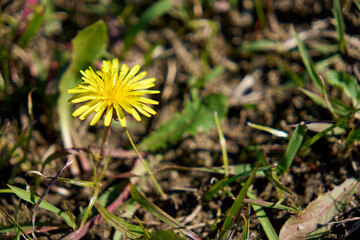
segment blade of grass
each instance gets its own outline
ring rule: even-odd
[[[245,171],[229,178],[224,178],[213,185],[204,195],[204,199],[205,201],[209,201],[214,195],[226,186],[238,179],[238,178],[248,176],[252,174],[255,169],[256,171],[254,172],[261,172],[274,167],[272,166],[267,166],[263,167],[255,168],[252,170]]]
[[[0,139],[1,139],[4,133],[9,125],[9,122],[8,122],[3,129],[0,134]]]
[[[109,211],[96,201],[95,206],[98,211],[104,218],[107,222],[117,230],[121,232],[126,235],[127,238],[131,239],[140,238],[144,233],[141,227],[136,225],[131,224],[126,222],[122,219],[117,217],[111,213]]]
[[[35,196],[35,194],[34,193],[30,193],[25,190],[22,189],[14,186],[8,185],[11,189],[13,193],[17,195],[18,197],[26,201],[35,205],[39,200],[39,197]],[[39,207],[49,211],[63,218],[67,224],[68,225],[71,227],[72,227],[72,223],[68,216],[58,208],[49,203],[44,200],[39,204]]]
[[[155,177],[151,171],[147,162],[142,158],[140,153],[139,152],[130,135],[127,128],[125,126],[124,129],[132,146],[136,153],[139,159],[143,165],[150,177],[155,187],[160,194],[163,199],[167,199],[167,196],[163,191],[161,187],[158,183]]]
[[[326,135],[326,134],[342,124],[343,123],[350,117],[354,114],[358,112],[360,109],[360,108],[353,111],[346,116],[337,121],[337,122],[338,123],[334,124],[323,131],[317,134],[302,144],[300,151],[304,151],[305,150],[316,142],[321,138]]]
[[[225,177],[228,177],[229,173],[229,169],[228,158],[226,146],[226,140],[224,136],[223,132],[221,128],[220,123],[218,116],[218,114],[215,110],[214,115],[214,116],[218,133],[219,135],[219,139],[221,147],[223,158],[225,173]]]
[[[266,18],[262,4],[264,2],[259,0],[254,0],[253,2],[256,13],[260,23],[260,25],[262,29],[266,29],[268,28],[268,24]]]
[[[254,52],[273,51],[280,51],[281,49],[281,44],[272,40],[256,40],[254,41],[244,42],[241,46],[237,48],[237,51],[241,53],[246,52]]]
[[[290,167],[295,156],[300,147],[307,130],[306,125],[298,125],[290,139],[289,143],[284,155],[277,166],[277,169],[279,173],[284,174],[289,168]]]
[[[317,132],[318,133],[323,131],[337,122],[329,120],[324,120],[322,121],[307,121],[304,123],[309,131]],[[326,134],[331,135],[343,135],[347,132],[346,131],[344,128],[340,127],[336,127],[331,131]],[[291,127],[295,127],[299,125],[300,124],[292,124],[287,126]],[[303,124],[302,122],[301,124]]]
[[[254,169],[254,170],[242,188],[235,200],[228,213],[224,223],[220,232],[219,238],[217,239],[224,240],[225,240],[227,235],[230,231],[230,230],[233,226],[238,215],[242,204],[247,194],[249,188],[252,183],[253,180],[257,169]]]
[[[338,36],[338,40],[339,48],[341,54],[345,55],[347,51],[346,52],[345,35],[345,25],[344,23],[339,0],[333,0],[334,10],[334,14],[336,21],[336,31]]]
[[[243,231],[241,235],[241,239],[239,240],[245,240],[249,239],[250,231],[250,218],[251,206],[249,205],[247,206],[246,215],[244,217],[245,221],[244,228],[243,226]]]
[[[22,228],[12,217],[2,206],[0,206],[0,210],[5,214],[10,222],[15,225],[16,228],[22,232],[24,237],[27,239],[31,240],[32,239]]]
[[[275,203],[273,202],[269,202],[261,200],[253,199],[252,198],[248,196],[251,199],[244,199],[244,203],[246,203],[262,207],[269,208],[273,209],[284,210],[290,213],[295,213],[295,214],[299,212],[300,211],[298,208],[294,207],[291,206],[291,207],[280,204]]]
[[[293,25],[292,28],[292,30],[295,37],[297,41],[299,51],[302,58],[304,64],[310,77],[317,88],[319,92],[323,92],[321,81],[315,71],[315,66],[305,46],[294,29]]]
[[[293,192],[282,183],[279,180],[275,170],[272,168],[271,168],[263,171],[266,177],[275,185],[279,195],[281,196],[282,195],[282,191],[284,191],[288,193],[293,196],[296,196]],[[263,151],[258,151],[256,155],[256,157],[261,164],[262,167],[268,167],[270,166],[266,159],[266,157]]]
[[[72,225],[72,229],[75,230],[77,227],[75,220],[75,216],[72,214],[67,206],[66,202],[64,201],[63,203],[65,211],[65,212],[71,221]]]
[[[124,55],[129,49],[133,44],[138,33],[144,29],[152,20],[161,16],[169,11],[173,4],[172,1],[168,0],[163,0],[156,2],[147,9],[146,9],[144,13],[140,16],[139,21],[126,35],[124,41],[124,48],[122,53],[124,57]]]
[[[94,190],[94,192],[87,207],[86,208],[85,212],[81,220],[80,226],[79,229],[81,229],[85,224],[87,220],[88,219],[92,209],[99,195],[100,191],[99,187],[95,187]]]
[[[332,114],[335,118],[338,118],[338,116],[335,111],[333,105],[332,106],[331,102],[329,98],[329,96],[325,83],[325,81],[323,77],[319,72],[315,70],[315,72],[317,76],[321,81],[320,81],[322,85],[323,90],[323,94],[326,104],[326,105]]]
[[[353,1],[357,7],[360,12],[360,1],[358,0],[353,0]]]
[[[251,122],[247,122],[247,125],[255,129],[256,129],[267,132],[278,137],[287,138],[288,136],[288,134],[286,132],[282,131],[269,127],[252,123]]]
[[[8,163],[16,149],[23,144],[24,144],[27,135],[32,127],[35,123],[36,122],[33,122],[23,130],[22,131],[14,145],[8,150],[10,151],[5,152],[4,156],[1,157],[3,158],[0,158],[0,165],[1,169],[6,163]],[[16,167],[13,167],[11,170],[10,182],[16,177],[12,176],[15,174],[15,169],[16,171],[17,167],[15,164]]]
[[[200,240],[200,238],[194,233],[186,228],[185,226],[178,222],[172,217],[162,210],[157,206],[153,203],[148,200],[143,194],[138,191],[134,185],[130,184],[131,187],[130,192],[132,198],[137,202],[146,210],[166,223],[181,231],[182,233],[195,240]]]
[[[257,216],[260,222],[260,223],[264,230],[269,240],[277,240],[279,239],[278,236],[275,231],[264,210],[263,210],[261,206],[255,204],[251,204],[251,205]],[[250,188],[247,193],[248,197],[253,200],[256,200],[256,196],[255,195]]]
[[[339,115],[344,116],[348,114],[348,113],[353,110],[349,107],[345,105],[338,99],[334,99],[330,98],[330,100],[334,108],[334,111]],[[326,103],[324,99],[316,94],[308,90],[302,88],[298,88],[313,101],[320,106],[325,107],[326,107]]]
[[[37,34],[41,27],[44,20],[44,7],[39,5],[38,5],[33,8],[34,10],[32,14],[32,17],[25,30],[21,35],[18,41],[18,43],[19,47],[24,48],[36,34]]]
[[[34,208],[34,210],[32,218],[33,227],[35,227],[35,223],[37,210],[39,206],[48,192],[49,192],[50,188],[56,181],[61,174],[69,167],[72,162],[73,161],[69,159],[66,163],[60,170],[57,174],[49,183],[42,193]],[[34,235],[34,232],[33,233]]]
[[[89,187],[93,188],[95,187],[95,183],[91,181],[87,181],[75,179],[72,179],[59,177],[57,180],[58,182],[62,182],[69,183],[73,185],[84,187]],[[51,176],[46,176],[41,173],[38,171],[29,171],[28,170],[27,175],[31,174],[35,174],[45,178],[53,179],[55,177]]]

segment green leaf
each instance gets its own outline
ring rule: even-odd
[[[107,222],[117,230],[125,234],[128,239],[133,239],[138,238],[144,235],[144,233],[141,227],[139,226],[128,223],[124,220],[115,216],[97,202],[95,202],[95,206],[98,211],[104,218]]]
[[[183,225],[176,220],[147,199],[144,195],[137,190],[136,187],[131,184],[129,185],[131,186],[130,193],[132,198],[137,202],[147,211],[157,217],[161,220],[179,230],[184,234],[193,239],[200,240],[200,239],[196,234],[189,230]]]
[[[300,147],[307,130],[306,126],[304,125],[298,125],[293,134],[291,137],[290,141],[284,155],[277,166],[277,170],[282,174],[284,174],[289,168],[290,167],[295,156]]]
[[[189,101],[185,102],[185,110],[181,113],[175,113],[171,120],[163,125],[139,144],[139,148],[146,148],[149,150],[153,151],[159,148],[166,147],[169,141],[174,142],[181,138],[185,132],[186,133],[194,135],[201,131],[205,132],[209,130],[213,127],[215,127],[215,121],[213,115],[217,110],[220,121],[226,116],[227,110],[227,100],[225,95],[221,94],[211,94],[202,99],[197,99],[193,101]]]
[[[123,54],[132,46],[138,33],[144,29],[151,21],[161,16],[169,11],[173,4],[172,1],[168,0],[162,0],[156,2],[152,5],[140,16],[139,21],[126,35],[124,41],[124,47]]]
[[[39,201],[39,197],[36,196],[32,193],[27,192],[27,191],[20,188],[14,186],[8,185],[15,194],[20,198],[34,205]],[[66,213],[62,212],[59,208],[56,207],[44,200],[40,203],[39,207],[49,211],[63,218],[67,224],[68,225],[71,227],[72,227],[72,222],[71,220]]]
[[[71,95],[67,93],[68,89],[73,88],[76,84],[78,79],[80,79],[80,70],[84,69],[91,65],[94,61],[104,54],[106,50],[108,37],[106,24],[101,20],[100,20],[80,31],[72,42],[73,46],[73,51],[71,56],[72,60],[70,65],[61,78],[59,86],[60,95],[58,99],[58,111],[61,135],[66,148],[71,148],[72,146],[70,125],[71,117],[71,109],[68,100]]]

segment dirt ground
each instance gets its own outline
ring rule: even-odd
[[[141,64],[146,72],[157,79],[155,88],[162,92],[153,98],[161,103],[155,107],[157,114],[152,118],[137,123],[128,115],[129,129],[135,143],[139,143],[174,115],[183,111],[185,102],[192,98],[191,79],[200,79],[217,66],[222,66],[222,72],[197,89],[200,98],[216,92],[227,96],[226,115],[222,122],[230,165],[257,164],[257,150],[262,150],[270,164],[276,164],[286,150],[289,140],[249,127],[246,122],[272,127],[291,134],[294,130],[288,126],[302,121],[335,120],[329,110],[317,104],[300,90],[296,78],[286,73],[293,73],[304,82],[303,88],[316,92],[316,88],[308,76],[294,39],[292,28],[301,36],[314,62],[328,60],[340,52],[333,48],[337,43],[333,6],[333,1],[299,0],[236,1],[236,8],[226,1],[182,1],[183,11],[174,2],[174,8],[154,20],[138,34],[133,45],[120,60],[129,65]],[[122,56],[125,34],[137,23],[142,12],[154,3],[153,1],[85,1],[55,0],[49,19],[25,48],[16,45],[19,35],[5,35],[14,28],[9,24],[1,24],[0,40],[2,77],[10,76],[10,81],[0,93],[0,128],[8,125],[0,141],[1,159],[7,159],[7,155],[20,138],[21,132],[32,123],[27,113],[28,95],[32,88],[36,88],[32,94],[35,121],[28,146],[23,141],[16,147],[9,161],[0,163],[0,189],[7,189],[7,183],[25,189],[27,183],[39,196],[49,181],[25,173],[31,170],[43,170],[43,174],[54,176],[66,162],[57,109],[58,87],[60,79],[70,61],[71,41],[80,30],[101,19],[107,24],[109,36],[106,59]],[[186,133],[165,147],[142,153],[148,160],[160,185],[169,196],[167,200],[162,199],[148,180],[140,177],[138,183],[146,197],[166,212],[183,223],[203,239],[215,239],[233,202],[229,194],[221,192],[209,201],[203,199],[204,193],[224,175],[211,173],[168,168],[175,165],[189,168],[223,166],[223,161],[217,128],[213,126],[210,131],[199,130],[195,136]],[[285,194],[283,204],[305,207],[322,193],[329,191],[349,178],[357,177],[358,148],[356,143],[349,149],[344,148],[345,136],[326,136],[311,146],[306,154],[297,155],[288,172],[278,179],[296,195],[297,199]],[[360,47],[355,40],[359,41],[360,13],[354,1],[341,1],[346,37],[354,40],[347,42],[347,52],[328,65],[332,68],[354,76],[359,69]],[[113,149],[113,157],[102,186],[103,191],[126,180],[115,177],[131,170],[137,160],[125,133],[121,127],[113,127],[111,131],[107,148]],[[63,200],[76,216],[87,206],[92,193],[89,189],[58,182],[49,192],[45,200],[63,210]],[[74,120],[82,148],[99,149],[105,129],[100,123],[90,128],[87,121]],[[0,194],[0,204],[13,216],[17,213],[19,223],[31,223],[32,206],[23,204],[15,194]],[[351,221],[332,225],[331,231],[320,239],[356,239],[357,221]],[[254,182],[254,193],[264,201],[275,202],[279,200],[275,186],[264,177],[258,176]],[[90,228],[82,239],[113,239],[115,230],[104,220]],[[23,16],[25,1],[1,0],[1,14],[20,20]],[[92,181],[92,162],[78,161],[79,170],[71,168],[62,177]],[[146,227],[155,230],[172,228],[140,207],[134,213]],[[267,208],[266,213],[277,234],[291,214],[285,211]],[[359,197],[356,193],[353,200],[335,220],[341,220],[359,217]],[[267,239],[254,212],[250,212],[250,239]],[[71,233],[72,229],[61,227],[56,230],[40,232],[37,239],[59,239]],[[63,223],[60,218],[40,208],[36,221],[56,224]],[[281,47],[270,44],[255,50],[247,49],[250,43],[267,39],[279,43]],[[329,94],[349,105],[351,101],[338,89],[329,87]],[[235,223],[233,239],[240,239],[244,222],[242,214]],[[242,187],[237,180],[225,190],[236,196]],[[42,162],[50,151],[60,155],[44,166]],[[0,218],[0,227],[11,226],[3,213]],[[265,20],[261,19],[255,6],[261,4]],[[112,212],[119,217],[125,210],[119,207]],[[305,140],[317,134],[308,130]],[[351,125],[358,126],[358,120],[353,118]],[[101,63],[100,58],[92,67],[97,68]],[[8,238],[8,234],[0,234],[0,239]],[[138,224],[134,218],[129,218],[130,223]]]

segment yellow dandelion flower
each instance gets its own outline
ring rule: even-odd
[[[68,90],[68,93],[77,94],[68,100],[73,103],[87,102],[73,112],[73,116],[83,120],[88,117],[93,113],[95,113],[90,123],[92,127],[104,114],[104,125],[109,126],[114,116],[116,116],[123,127],[126,127],[126,121],[124,111],[132,115],[137,121],[141,121],[140,113],[148,117],[157,113],[154,110],[145,104],[151,104],[155,105],[159,102],[142,96],[146,94],[156,94],[161,92],[157,90],[147,90],[155,85],[156,78],[149,78],[141,80],[148,73],[144,72],[138,73],[140,69],[139,64],[130,69],[124,63],[119,70],[119,59],[113,59],[113,61],[104,61],[101,67],[101,71],[94,71],[91,67],[84,71],[80,71],[82,75],[82,80],[77,87]]]

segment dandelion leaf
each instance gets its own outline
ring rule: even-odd
[[[185,102],[185,106],[182,113],[175,113],[171,120],[163,125],[143,141],[138,146],[153,151],[157,149],[166,147],[170,142],[174,143],[182,137],[186,133],[194,136],[199,132],[207,132],[213,127],[215,127],[214,112],[217,111],[220,121],[224,118],[227,112],[227,99],[225,95],[221,94],[211,94],[201,99]]]
[[[71,55],[72,61],[61,78],[59,85],[58,111],[61,133],[65,148],[71,148],[72,144],[70,130],[71,111],[70,106],[68,103],[70,96],[67,92],[68,89],[73,88],[76,84],[77,80],[80,80],[80,71],[90,65],[106,52],[108,36],[107,31],[107,27],[104,21],[100,20],[78,32],[77,36],[72,40],[73,50]]]

